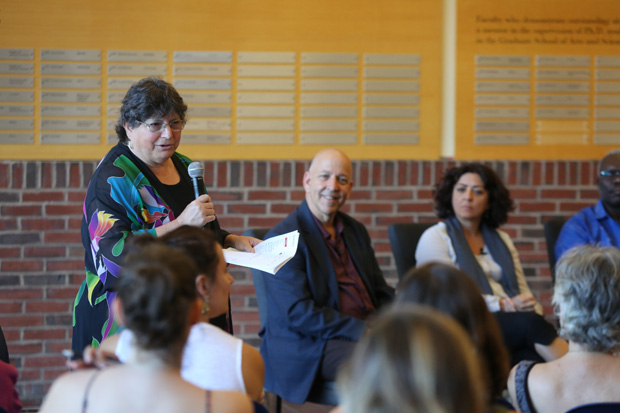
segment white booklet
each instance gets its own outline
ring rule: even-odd
[[[299,232],[297,230],[268,239],[254,247],[255,253],[244,252],[233,248],[223,249],[224,257],[227,263],[256,269],[273,274],[275,275],[278,270],[291,259],[293,258],[297,250],[299,236]]]

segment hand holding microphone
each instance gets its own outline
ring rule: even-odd
[[[188,173],[193,182],[194,194],[196,199],[187,206],[183,212],[177,219],[181,225],[189,225],[201,227],[210,222],[216,219],[214,207],[208,194],[205,187],[203,178],[204,172],[204,168],[201,162],[192,162],[188,168]]]

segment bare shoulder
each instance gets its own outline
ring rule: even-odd
[[[246,343],[243,343],[242,352],[242,372],[247,394],[254,400],[261,400],[263,391],[265,371],[264,370],[264,362],[260,353],[258,350]]]
[[[61,411],[69,413],[72,412],[80,412],[87,385],[98,370],[93,369],[87,369],[73,372],[69,372],[64,374],[55,380],[47,394],[41,407],[40,412],[44,413]]]
[[[212,405],[213,411],[217,411],[219,413],[252,413],[254,409],[252,403],[247,395],[239,392],[217,391],[212,393]]]

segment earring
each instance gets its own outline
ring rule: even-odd
[[[204,315],[208,314],[210,310],[209,300],[209,296],[206,296],[204,299],[203,304],[202,311],[201,309],[201,314]]]

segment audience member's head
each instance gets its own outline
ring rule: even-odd
[[[140,348],[161,353],[161,358],[170,361],[180,354],[192,324],[196,321],[200,307],[195,281],[199,273],[194,261],[184,253],[164,245],[157,241],[136,244],[127,256],[118,285],[117,298],[120,302],[122,319],[125,326],[134,333],[136,343]]]
[[[505,387],[509,371],[508,353],[504,345],[500,330],[496,320],[489,311],[480,291],[474,281],[466,273],[451,265],[436,263],[430,263],[423,266],[410,270],[398,285],[395,306],[411,303],[430,306],[456,320],[468,333],[477,350],[482,367],[482,375],[487,383],[488,395],[491,401],[500,396]]]
[[[568,250],[557,263],[556,270],[556,278],[554,290],[553,302],[559,314],[561,327],[560,335],[567,340],[579,344],[589,351],[620,355],[620,250],[615,247],[607,247],[599,248],[589,245],[585,245]]]
[[[508,213],[514,209],[514,205],[508,190],[494,170],[488,166],[478,163],[467,163],[462,165],[453,167],[446,170],[442,179],[436,186],[434,194],[435,207],[438,217],[444,219],[454,216],[455,214],[452,202],[453,191],[456,184],[463,175],[471,173],[479,176],[488,194],[488,207],[482,216],[481,223],[492,228],[497,228],[506,222],[508,218]]]
[[[352,357],[341,371],[338,379],[342,412],[347,413],[415,412],[458,413],[482,412],[483,408],[483,389],[471,342],[464,331],[455,321],[428,307],[416,306],[407,306],[400,308],[395,308],[379,316],[372,325],[370,331],[359,343]]]

